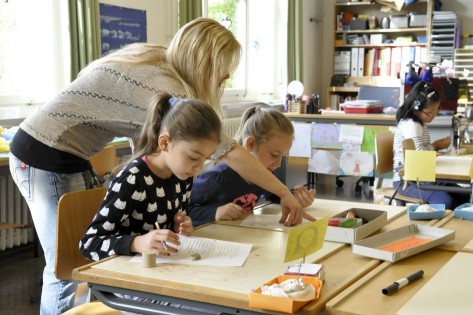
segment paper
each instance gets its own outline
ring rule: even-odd
[[[399,252],[407,250],[415,247],[420,246],[429,242],[433,240],[430,238],[421,238],[413,236],[413,237],[390,244],[386,246],[381,247],[378,249],[390,252]]]
[[[321,219],[296,227],[290,228],[288,234],[288,238],[284,262],[287,262],[303,258],[315,252],[323,247],[326,231],[327,229],[329,216],[327,215]]]
[[[473,159],[470,165],[469,174],[469,175],[472,181],[473,181]]]
[[[308,172],[324,174],[338,175],[340,167],[340,151],[332,151],[313,149],[312,153],[312,157],[308,160]]]
[[[339,142],[346,142],[350,143],[361,144],[363,140],[364,127],[360,126],[350,125],[341,125],[340,130]]]
[[[178,248],[179,252],[170,256],[157,256],[156,261],[157,264],[169,263],[174,264],[205,265],[218,266],[242,266],[248,257],[252,247],[252,244],[248,244],[224,241],[213,239],[197,237],[188,237],[181,235],[180,238],[181,244]],[[135,255],[129,262],[142,262],[142,258],[141,255]],[[199,260],[191,260],[190,256],[193,254],[199,254],[202,258]]]
[[[263,214],[254,215],[251,214],[245,218],[240,225],[241,226],[248,227],[265,228],[277,230],[289,230],[291,227],[284,226],[284,224],[278,222],[281,218],[281,214],[273,215],[261,215]],[[299,226],[311,222],[306,219],[303,219],[301,224],[295,226]]]
[[[342,152],[340,158],[340,171],[339,175],[364,176],[373,176],[374,168],[374,159],[372,154],[367,152]]]
[[[375,153],[375,135],[379,132],[384,132],[387,130],[379,129],[374,129],[365,127],[363,138],[363,141],[361,147],[361,151]]]
[[[311,124],[303,123],[294,123],[294,140],[288,156],[295,157],[303,157],[310,158],[311,154]]]
[[[436,162],[436,151],[428,151],[406,150],[405,153],[404,172],[405,170],[405,180],[418,181],[435,182]]]
[[[311,148],[330,149],[342,149],[342,143],[338,142],[340,131],[340,124],[330,124],[312,123],[311,138]]]

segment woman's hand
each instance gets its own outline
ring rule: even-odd
[[[316,193],[316,189],[307,189],[305,186],[301,185],[296,185],[294,189],[294,195],[299,202],[302,208],[306,208],[312,204],[315,198],[314,197]]]
[[[229,203],[224,205],[217,208],[215,218],[216,221],[225,220],[231,221],[234,220],[243,219],[246,215],[247,211],[245,211],[245,209],[238,205],[233,203]]]
[[[174,244],[176,247],[180,245],[179,235],[170,230],[166,229],[160,229],[158,230],[152,230],[146,234],[136,236],[133,240],[130,246],[130,251],[134,253],[153,252],[159,255],[168,256],[172,253],[177,253],[177,249],[172,246],[167,246],[170,244]]]
[[[191,234],[193,230],[192,221],[190,217],[186,215],[181,212],[179,212],[175,215],[174,220],[174,230],[180,234],[187,236]]]

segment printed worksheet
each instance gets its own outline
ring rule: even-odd
[[[167,256],[157,256],[156,261],[157,264],[164,263],[197,265],[227,266],[242,266],[248,257],[252,248],[252,244],[238,243],[218,240],[214,239],[197,237],[188,237],[181,235],[180,238],[181,244],[178,248],[178,253]],[[134,262],[142,262],[142,255],[136,255],[129,261]],[[192,260],[190,256],[194,254],[200,254],[200,260]],[[173,245],[167,244],[168,247]]]

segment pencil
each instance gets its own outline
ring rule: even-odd
[[[165,241],[161,241],[161,243],[163,246],[165,251],[167,252],[168,250],[167,246]],[[158,222],[155,222],[156,229],[159,230],[160,228]]]

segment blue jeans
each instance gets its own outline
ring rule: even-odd
[[[469,198],[468,194],[455,193],[451,193],[443,191],[424,190],[422,189],[418,190],[415,185],[409,184],[404,191],[401,186],[397,192],[403,195],[417,198],[421,197],[424,202],[430,204],[445,204],[446,209],[454,210],[458,206],[464,203],[468,202]],[[393,187],[396,188],[400,185],[400,181],[393,181]],[[429,184],[425,183],[422,185],[428,185],[437,186],[442,184],[434,183]],[[457,186],[454,184],[443,184],[445,186]]]
[[[55,277],[54,270],[56,247],[56,218],[58,201],[63,194],[67,192],[86,189],[85,173],[61,174],[41,170],[28,165],[22,162],[11,153],[9,159],[10,170],[12,177],[26,201],[29,207],[39,240],[42,246],[46,263],[43,273],[43,283],[41,299],[40,314],[45,315],[50,315],[61,314],[69,309],[73,306],[75,294],[77,287],[77,281],[65,281],[59,280]]]

